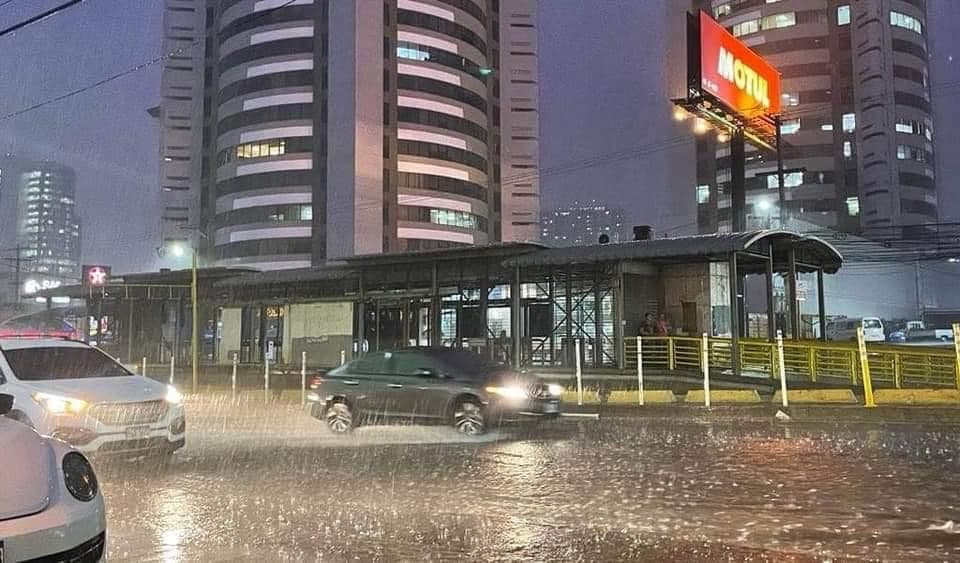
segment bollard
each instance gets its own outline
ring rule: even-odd
[[[265,403],[269,401],[269,378],[270,372],[269,370],[270,362],[269,358],[265,356],[264,361],[264,399]]]
[[[340,353],[340,364],[338,365],[344,365],[346,362],[345,350],[341,350]]]
[[[169,384],[172,385],[174,384],[175,374],[175,358],[172,354],[170,359],[169,378]]]
[[[708,347],[708,335],[705,331],[702,335],[701,352],[701,360],[703,373],[704,387],[704,404],[707,409],[711,407],[710,387],[709,372]]]
[[[636,336],[637,348],[637,359],[638,367],[637,365],[638,387],[638,400],[640,406],[644,406],[644,385],[643,368],[642,345],[642,336]]]
[[[147,358],[143,356],[141,364],[141,375],[145,377],[147,376]]]
[[[956,386],[959,391],[960,389],[960,323],[954,323],[952,326],[955,356],[955,370]]]
[[[577,396],[578,406],[582,406],[583,402],[582,376],[581,361],[581,349],[580,340],[579,338],[575,340],[575,353],[576,359],[575,359],[577,387]]]
[[[869,408],[876,407],[873,391],[869,362],[864,336],[863,327],[858,325],[857,330],[857,337],[859,353],[863,382],[865,397],[865,407]]]
[[[304,350],[301,355],[301,406],[305,406],[306,402],[306,390],[307,368],[307,354]]]
[[[236,401],[237,393],[237,382],[238,360],[238,353],[233,353],[232,363],[231,386],[232,394],[232,398]]]
[[[783,334],[781,330],[777,330],[776,336],[777,348],[778,371],[780,379],[780,383],[782,399],[782,407],[788,407],[788,394],[784,356]]]

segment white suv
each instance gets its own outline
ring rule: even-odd
[[[15,406],[8,416],[35,428],[39,433],[61,439],[85,453],[115,453],[140,452],[171,453],[184,445],[186,424],[182,398],[174,387],[134,374],[105,353],[82,342],[62,339],[32,338],[0,338],[0,392],[15,396]]]

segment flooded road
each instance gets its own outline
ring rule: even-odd
[[[209,399],[190,403],[189,445],[164,466],[152,460],[95,460],[107,502],[110,561],[415,561],[438,560],[497,561],[677,561],[814,561],[835,560],[960,561],[960,439],[955,429],[862,426],[845,428],[763,422],[711,423],[707,415],[669,421],[634,418],[559,421],[532,428],[506,429],[478,439],[465,439],[444,427],[362,427],[349,437],[335,437],[291,404],[264,406],[253,400],[240,405]]]

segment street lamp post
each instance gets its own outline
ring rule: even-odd
[[[198,294],[198,253],[196,247],[192,248],[191,279],[191,296],[192,318],[191,350],[192,356],[192,389],[193,393],[197,393],[198,389],[198,367],[200,354],[199,353],[199,317]]]

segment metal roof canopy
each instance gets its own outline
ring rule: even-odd
[[[735,253],[750,262],[749,258],[756,257],[758,268],[766,266],[761,261],[769,248],[773,249],[777,271],[786,271],[786,253],[792,248],[796,253],[798,271],[810,273],[822,268],[826,273],[834,273],[839,270],[843,260],[841,254],[831,245],[820,238],[786,230],[763,230],[738,233],[723,233],[682,237],[548,249],[510,258],[503,265],[524,267],[601,264],[625,261],[638,261],[664,264],[697,261],[707,262],[728,260]]]

